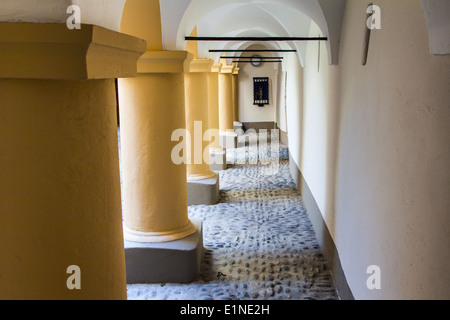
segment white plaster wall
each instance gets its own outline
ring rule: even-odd
[[[446,0],[421,0],[428,28],[429,42],[430,52],[433,54],[450,54],[450,21],[449,17],[450,13],[450,1]]]
[[[24,22],[43,23],[47,22],[54,23],[65,23],[71,15],[67,13],[67,8],[71,5],[78,5],[81,10],[81,24],[91,24],[115,31],[120,31],[120,24],[123,10],[126,0],[19,0],[0,0],[0,22]]]
[[[448,167],[450,160],[450,107],[450,56],[430,56],[427,29],[420,0],[376,1],[382,10],[382,29],[372,33],[367,67],[361,67],[361,46],[364,30],[355,26],[360,24],[365,4],[354,0],[348,2],[341,46],[341,133],[339,139],[340,148],[337,171],[337,193],[335,238],[347,278],[355,296],[361,299],[450,299],[450,257],[448,253],[450,241],[450,171]],[[380,266],[382,274],[382,290],[368,290],[365,283],[367,278],[366,267],[372,264]]]
[[[72,0],[62,0],[58,1],[52,0],[24,0],[20,1],[14,0],[0,0],[0,21],[5,22],[58,22],[62,23],[66,21],[69,15],[66,14],[67,7],[72,4]]]
[[[326,76],[326,72],[318,72],[318,52],[319,42],[308,44],[306,56],[306,66],[304,69],[304,81],[303,120],[303,133],[301,137],[303,146],[302,159],[299,167],[309,187],[314,195],[321,212],[325,215],[326,181],[326,163],[327,141],[327,132],[326,123],[327,111],[326,94],[324,94]],[[311,28],[310,35],[315,34],[320,31],[314,24]]]
[[[259,67],[254,67],[249,63],[243,63],[239,65],[240,70],[238,78],[239,92],[239,118],[240,122],[276,122],[277,87],[277,70],[274,69],[273,63],[264,63]],[[253,104],[253,77],[269,77],[269,104],[262,107]]]
[[[276,115],[276,121],[278,128],[284,132],[288,131],[287,130],[286,119],[286,103],[285,92],[286,85],[285,87],[286,72],[283,72],[280,67],[277,74],[277,92]]]
[[[334,229],[335,207],[335,176],[337,145],[337,133],[338,127],[337,113],[339,109],[338,96],[338,66],[328,66],[329,59],[325,42],[312,42],[308,44],[306,55],[306,66],[302,69],[296,58],[290,57],[287,69],[287,96],[289,148],[295,162],[305,178],[325,221],[330,229]],[[310,36],[317,35],[320,30],[317,25],[313,23],[310,28]]]
[[[286,124],[288,132],[289,144],[289,150],[298,168],[300,168],[302,159],[301,157],[301,153],[303,146],[302,140],[303,122],[303,69],[302,69],[299,61],[295,55],[291,55],[288,60],[287,67],[286,90],[286,109],[287,117]]]
[[[348,0],[345,12],[341,42],[340,63],[338,67],[326,65],[322,56],[317,72],[317,43],[308,43],[306,65],[301,82],[301,72],[294,62],[288,64],[288,125],[290,150],[314,196],[336,245],[347,280],[356,299],[449,299],[450,265],[449,245],[450,241],[450,171],[447,166],[450,161],[450,107],[450,56],[434,56],[429,53],[428,31],[420,0],[376,1],[382,10],[382,29],[372,33],[367,66],[361,65],[365,27],[365,11],[367,3],[357,0]],[[366,285],[369,265],[378,265],[381,269],[381,290],[369,290]]]

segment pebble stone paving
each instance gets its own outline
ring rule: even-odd
[[[168,283],[154,284],[127,284],[128,299],[133,300],[335,300],[339,299],[332,277],[317,241],[310,221],[294,182],[289,173],[288,149],[283,145],[264,143],[267,138],[259,136],[260,148],[245,147],[242,142],[248,135],[239,137],[239,147],[227,152],[228,159],[234,159],[234,164],[229,165],[228,170],[220,171],[220,200],[218,205],[206,205],[188,206],[188,217],[199,219],[203,222],[204,251],[199,276],[195,282],[187,284]]]

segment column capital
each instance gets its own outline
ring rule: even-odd
[[[238,75],[240,70],[240,68],[239,67],[235,67],[233,70],[232,74],[234,75]]]
[[[210,59],[193,59],[191,63],[190,62],[189,71],[191,73],[204,73],[211,72],[213,67],[214,61]]]
[[[189,72],[190,66],[193,59],[193,54],[186,51],[148,51],[143,54],[141,58],[139,59],[137,68],[139,73],[180,73]]]
[[[146,41],[138,38],[93,25],[82,25],[81,29],[69,30],[65,24],[47,23],[8,23],[0,22],[0,61],[5,62],[0,64],[0,78],[31,79],[105,79],[127,77],[134,77],[137,72],[136,62],[146,49]]]
[[[216,62],[215,61],[211,69],[211,72],[216,72],[216,73],[220,72],[222,67],[222,63]]]
[[[235,68],[234,65],[232,65],[222,64],[222,67],[220,73],[225,74],[232,74]]]

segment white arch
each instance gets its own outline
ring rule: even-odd
[[[268,49],[295,49],[295,43],[282,42],[270,41],[266,42],[244,41],[238,42],[226,42],[225,45],[223,43],[222,46],[225,49],[237,49],[239,50],[246,49],[251,46],[256,45],[260,45],[265,47]],[[273,36],[273,33],[262,32],[256,29],[254,30],[246,30],[234,35],[237,36],[243,36],[243,37],[251,35],[255,36],[268,37]],[[277,53],[277,55],[282,55],[284,59],[282,63],[283,67],[283,71],[285,69],[287,60],[286,58],[290,55],[287,53]],[[212,59],[218,61],[220,53],[211,56]],[[289,53],[291,54],[297,54],[297,57],[299,57],[299,51],[296,53]],[[224,36],[229,36],[228,34]]]
[[[278,42],[263,42],[265,43],[257,42],[241,42],[239,47],[235,48],[239,50],[251,48],[255,46],[256,45],[264,47],[266,49],[291,49],[291,47],[283,48],[279,46]],[[271,53],[269,52],[264,54],[264,56],[273,56],[271,57],[279,56],[283,57],[281,64],[282,68],[282,70],[286,70],[287,58],[288,60],[289,54],[295,54],[293,53],[273,52]],[[274,69],[278,69],[278,64],[274,64]],[[239,67],[239,63],[236,63],[236,66]],[[241,53],[244,54],[244,52]],[[255,53],[258,54],[260,53]]]
[[[329,53],[329,60],[330,64],[336,64],[338,60],[340,31],[345,0],[246,0],[219,0],[215,1],[205,0],[160,0],[163,30],[163,45],[165,50],[180,50],[184,48],[185,44],[184,36],[190,33],[194,26],[204,19],[209,20],[207,30],[199,29],[199,36],[206,36],[212,30],[211,23],[224,20],[228,21],[231,26],[237,23],[231,12],[241,9],[247,13],[249,18],[253,15],[258,16],[263,10],[273,18],[266,21],[259,21],[257,25],[265,30],[276,30],[280,28],[286,31],[288,36],[303,36],[308,35],[309,27],[312,19],[319,27],[323,36],[328,37],[327,45]],[[251,6],[254,10],[249,10],[246,6]],[[274,36],[281,36],[277,32]],[[305,58],[299,57],[302,62]]]
[[[207,15],[198,25],[199,31],[205,30],[204,36],[285,36],[289,36],[296,30],[306,30],[304,35],[307,36],[312,20],[308,17],[300,13],[293,12],[282,6],[272,4],[250,5],[246,4],[229,10],[227,13],[233,17],[234,22],[230,23],[228,16],[217,16],[212,13]],[[302,64],[305,60],[306,42],[280,42],[280,44],[288,48],[295,48],[298,52],[298,57]],[[199,54],[207,57],[207,50],[216,44],[209,42],[199,42]],[[227,42],[219,44],[223,47],[229,45]],[[273,13],[279,13],[280,16],[273,15]],[[285,17],[280,20],[279,16]],[[252,15],[247,14],[252,11]]]

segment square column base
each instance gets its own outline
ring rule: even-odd
[[[243,126],[244,125],[240,122],[235,121],[234,124],[234,131],[239,135],[245,134],[244,133]]]
[[[219,200],[219,177],[216,173],[215,176],[211,178],[187,182],[187,194],[188,206],[193,205],[210,205],[217,204]]]
[[[197,230],[194,234],[178,240],[161,243],[143,243],[124,240],[125,249],[126,271],[127,283],[131,284],[136,283],[189,283],[195,281],[199,275],[201,262],[203,251],[203,239],[202,222],[199,220],[192,220],[197,226]]]
[[[210,152],[210,169],[213,171],[217,171],[226,170],[227,168],[226,156],[226,152],[225,150],[221,150],[219,151],[214,151]]]
[[[233,149],[237,147],[237,134],[235,133],[231,133],[233,134],[220,134],[219,139],[219,144],[222,148],[227,149]]]
[[[234,131],[235,131],[239,136],[242,131],[242,133],[244,132],[242,122],[236,121],[233,122]]]

